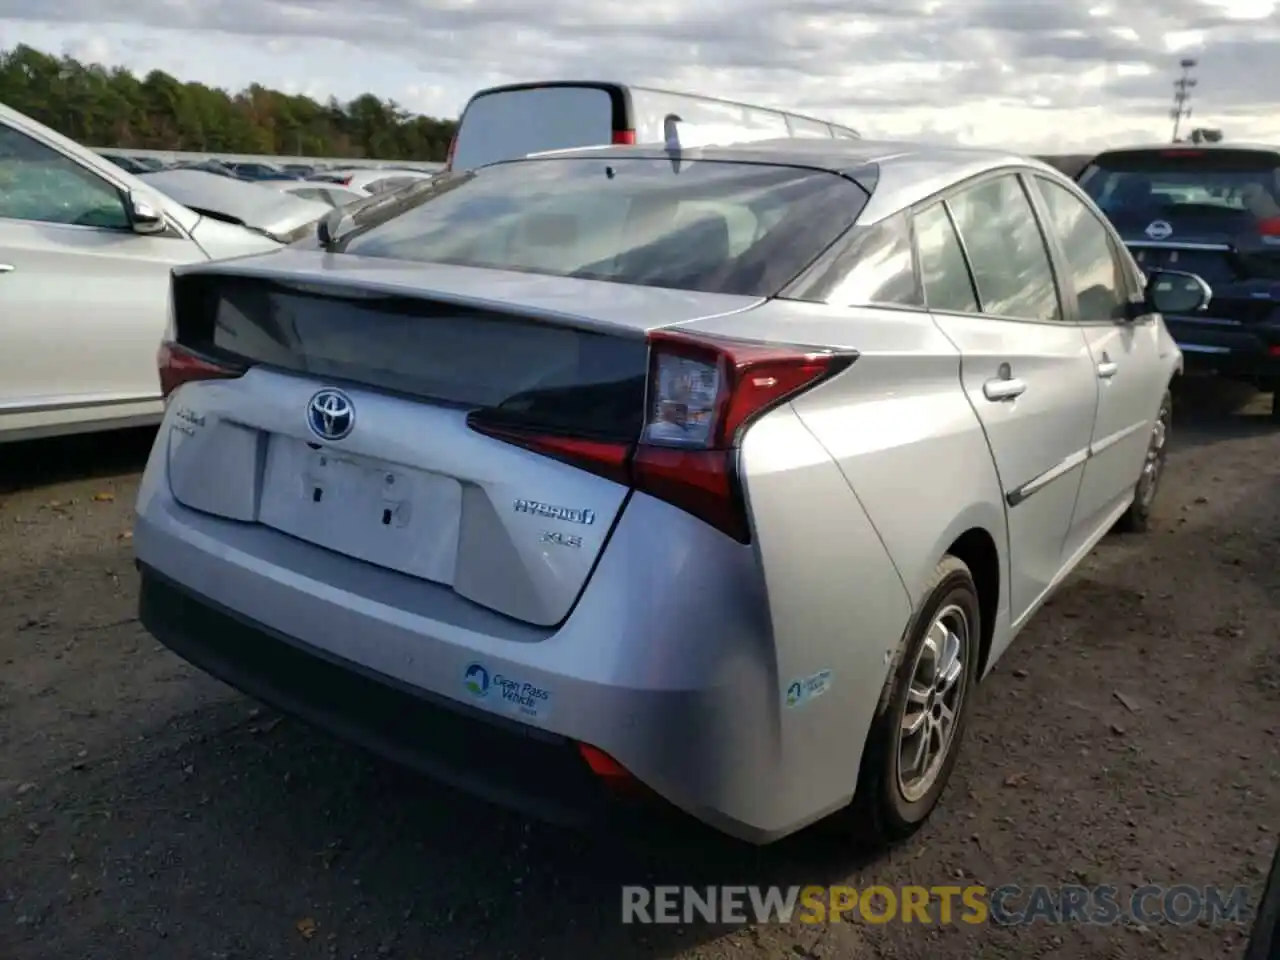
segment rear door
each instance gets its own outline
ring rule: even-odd
[[[621,108],[623,94],[619,88],[605,84],[579,84],[557,83],[551,84],[496,88],[478,93],[469,102],[460,120],[452,158],[452,169],[462,171],[499,161],[517,158],[541,152],[612,144],[615,120],[623,121],[625,114]]]
[[[960,350],[962,385],[985,430],[1005,496],[1008,520],[1011,610],[1015,624],[1021,621],[1058,577],[1092,432],[1097,404],[1096,373],[1081,329],[1063,313],[1047,247],[1019,176],[1009,173],[980,181],[917,213],[915,227],[926,299],[939,327]]]
[[[1054,235],[1064,268],[1061,282],[1069,313],[1076,315],[1089,345],[1099,384],[1099,407],[1068,548],[1070,552],[1089,541],[1132,493],[1146,455],[1150,433],[1173,364],[1161,355],[1160,331],[1155,314],[1129,321],[1131,302],[1142,298],[1106,225],[1070,190],[1043,177],[1032,178],[1043,201],[1045,227]]]
[[[1144,270],[1165,267],[1201,275],[1214,290],[1208,313],[1196,316],[1167,316],[1165,322],[1185,353],[1211,359],[1216,355],[1263,352],[1280,342],[1261,328],[1275,324],[1280,303],[1280,152],[1258,149],[1176,145],[1167,147],[1116,151],[1100,154],[1082,173],[1077,181],[1104,212]]]

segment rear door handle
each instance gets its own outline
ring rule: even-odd
[[[1012,400],[1022,395],[1027,390],[1027,384],[1019,378],[1009,377],[1005,378],[994,378],[985,382],[983,386],[983,393],[987,400],[1000,402]]]
[[[1107,360],[1097,364],[1097,373],[1100,378],[1105,379],[1109,379],[1115,375],[1119,368],[1116,362]]]
[[[0,274],[3,274],[13,272],[15,269],[14,265],[8,264],[0,263]]]

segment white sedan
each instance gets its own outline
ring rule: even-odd
[[[49,435],[91,431],[158,422],[163,410],[155,356],[167,325],[170,270],[177,265],[273,250],[306,234],[332,207],[190,170],[135,176],[88,149],[21,114],[0,105],[0,442]],[[240,209],[229,209],[226,196],[200,203],[202,177],[257,193],[241,194]],[[175,199],[173,190],[189,188],[192,199]],[[243,198],[260,197],[273,202],[257,207]]]

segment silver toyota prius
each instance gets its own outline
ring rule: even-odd
[[[139,494],[135,535],[144,626],[182,657],[253,696],[468,792],[568,822],[635,805],[682,811],[727,834],[761,845],[822,819],[891,843],[918,828],[943,793],[979,682],[1050,594],[1110,529],[1147,527],[1170,433],[1169,385],[1183,362],[1159,315],[1204,310],[1211,291],[1193,274],[1141,273],[1090,199],[1051,167],[1007,153],[869,141],[790,140],[692,149],[634,146],[558,152],[449,175],[346,218],[336,213],[314,245],[174,271],[171,327],[158,357],[167,410]]]

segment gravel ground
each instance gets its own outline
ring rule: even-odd
[[[188,667],[150,640],[135,621],[136,585],[129,536],[133,496],[149,440],[145,434],[0,447],[0,892],[0,957],[9,960],[361,957],[464,958],[923,958],[949,960],[1007,957],[1115,958],[1239,956],[1247,933],[1236,926],[938,926],[866,924],[642,927],[618,923],[621,883],[1059,884],[1064,883],[1261,885],[1280,824],[1280,563],[1280,434],[1249,396],[1202,388],[1179,398],[1176,445],[1151,534],[1106,540],[1008,653],[981,692],[955,779],[931,823],[901,849],[874,857],[840,849],[816,832],[759,852],[699,841],[637,844],[567,833],[462,799],[269,712]]]

